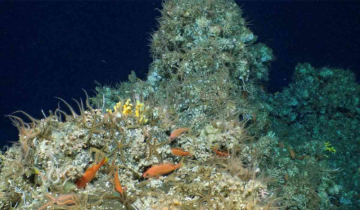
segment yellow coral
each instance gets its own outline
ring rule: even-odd
[[[113,107],[114,111],[110,109],[106,109],[106,112],[110,114],[114,113],[112,112],[118,113],[122,112],[121,113],[126,116],[126,115],[133,114],[133,104],[132,104],[130,99],[127,99],[125,103],[119,102]],[[135,117],[139,119],[138,120],[139,124],[145,124],[149,121],[148,120],[145,115],[145,105],[139,101],[137,99],[135,109]]]
[[[135,114],[136,117],[140,117],[140,115],[144,110],[144,104],[139,102],[140,101],[136,101]]]
[[[115,105],[113,108],[115,113],[117,112],[121,112],[121,104],[123,103],[119,102],[116,104]],[[114,111],[110,109],[106,109],[106,112],[110,114],[114,113],[112,112]]]
[[[140,103],[139,101],[136,101],[135,114],[136,117],[139,118],[139,122],[140,124],[144,124],[147,123],[148,119],[146,118],[144,114],[145,110],[145,108],[144,103]]]
[[[336,153],[336,149],[332,146],[331,147],[331,143],[328,141],[324,143],[324,150],[327,151],[331,152],[332,153]]]
[[[131,100],[129,99],[128,99],[123,106],[122,114],[123,113],[125,115],[131,114],[132,112],[132,110],[133,104],[131,104]]]
[[[117,112],[121,112],[121,107],[122,103],[120,102],[118,102],[114,107],[114,111]]]

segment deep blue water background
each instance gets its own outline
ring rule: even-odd
[[[115,84],[126,79],[131,70],[135,70],[138,76],[144,80],[151,60],[148,44],[151,31],[156,29],[156,18],[161,14],[155,8],[161,8],[161,1],[118,1],[90,2],[86,1],[32,2],[9,2],[1,1],[0,7],[0,146],[17,140],[17,130],[5,116],[17,110],[23,110],[35,117],[42,117],[41,110],[47,111],[56,109],[58,101],[54,95],[69,101],[73,98],[84,97],[81,87],[85,89],[94,96],[95,80],[103,84]],[[263,42],[272,48],[277,59],[272,64],[268,90],[272,92],[279,91],[290,82],[294,68],[298,62],[309,62],[316,68],[324,66],[344,68],[356,72],[358,82],[360,75],[360,3],[353,1],[343,2],[273,1],[237,1],[244,11],[244,15],[251,23],[250,28],[259,38],[259,42]]]

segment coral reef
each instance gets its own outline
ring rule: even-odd
[[[220,114],[228,115],[237,111],[241,113],[244,118],[250,119],[255,116],[256,108],[245,101],[255,99],[262,81],[268,79],[268,67],[273,57],[271,49],[260,43],[256,44],[256,37],[249,29],[239,7],[232,1],[223,0],[217,1],[209,1],[205,0],[193,1],[187,0],[179,1],[171,0],[164,3],[159,20],[159,27],[151,36],[151,54],[153,58],[146,81],[139,81],[133,72],[129,77],[129,82],[122,83],[115,89],[99,86],[97,89],[98,95],[91,101],[99,106],[112,107],[117,100],[116,96],[120,96],[127,98],[144,98],[148,100],[152,100],[154,104],[162,105],[170,115],[178,115],[177,123],[188,122],[182,127],[193,125],[200,128],[208,124],[209,120],[219,118]],[[228,113],[219,113],[218,109],[227,110]]]
[[[359,146],[360,132],[358,128],[360,120],[360,87],[355,81],[355,77],[353,73],[347,70],[327,68],[316,69],[309,64],[305,63],[297,65],[294,75],[294,81],[280,93],[269,95],[267,99],[269,106],[267,106],[272,124],[272,129],[287,146],[291,146],[297,155],[296,159],[306,159],[311,162],[307,167],[314,165],[315,159],[322,166],[328,165],[327,169],[323,169],[323,171],[329,171],[333,180],[337,180],[337,183],[328,183],[328,187],[327,191],[331,196],[333,204],[340,203],[343,205],[342,209],[350,209],[359,204],[358,197],[360,193],[358,180],[360,175],[359,172],[360,159]],[[330,176],[323,172],[319,177],[314,179],[318,182],[323,181]],[[319,185],[324,187],[325,183]],[[321,191],[317,190],[319,196]],[[326,198],[323,196],[322,201]]]
[[[85,100],[76,101],[76,109],[60,97],[61,105],[42,119],[36,119],[20,110],[8,116],[19,131],[19,141],[0,155],[0,209],[232,209],[256,210],[277,209],[330,209],[350,202],[358,192],[345,192],[346,181],[334,182],[339,166],[335,154],[348,158],[356,155],[356,147],[351,145],[359,144],[357,127],[359,112],[359,87],[355,85],[353,77],[349,72],[325,68],[317,72],[308,64],[299,65],[295,72],[295,84],[274,96],[266,93],[262,83],[268,79],[269,64],[273,59],[272,51],[263,44],[256,42],[256,37],[248,27],[239,7],[231,0],[168,0],[163,3],[158,29],[151,34],[151,54],[153,58],[146,81],[141,81],[133,71],[127,81],[112,87],[98,85],[96,96],[89,98],[85,90]],[[335,140],[346,137],[349,143],[341,144]],[[337,129],[340,121],[348,124],[342,129]],[[344,151],[351,152],[345,156]]]
[[[254,139],[246,134],[246,122],[241,123],[236,120],[223,122],[215,121],[197,133],[185,133],[170,142],[164,130],[150,117],[157,108],[148,106],[143,113],[144,117],[149,118],[148,125],[142,122],[130,100],[126,101],[123,106],[115,106],[113,111],[102,113],[100,109],[93,109],[86,99],[87,109],[79,102],[79,114],[69,106],[70,114],[58,108],[47,117],[41,120],[35,119],[23,112],[31,121],[27,123],[19,117],[14,115],[9,116],[18,128],[34,135],[20,136],[21,144],[13,146],[2,155],[1,180],[1,189],[2,197],[0,201],[2,209],[8,209],[13,207],[33,209],[44,209],[48,207],[78,209],[88,209],[95,206],[99,209],[142,209],[151,208],[155,209],[172,208],[198,209],[204,207],[211,209],[228,207],[252,209],[248,206],[270,206],[278,204],[273,193],[264,193],[267,189],[267,183],[256,177],[261,170],[257,167],[259,158],[266,152],[257,154],[252,144],[246,144]],[[179,158],[170,153],[172,146],[194,151],[194,157],[188,157],[183,165],[169,175],[146,179],[141,176],[149,167],[164,162],[179,162]],[[99,162],[106,157],[110,160],[102,163],[93,174],[96,178],[82,187],[73,184],[82,177],[86,168]],[[227,150],[231,155],[230,159],[219,157],[209,148],[216,143],[220,144],[222,150]],[[123,193],[115,192],[113,174],[119,174],[118,179],[126,189]]]

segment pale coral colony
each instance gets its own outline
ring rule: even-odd
[[[163,3],[158,29],[151,34],[151,63],[147,79],[143,81],[137,78],[135,72],[129,75],[129,80],[114,87],[98,85],[96,96],[89,98],[85,90],[85,100],[76,100],[73,106],[61,98],[58,108],[38,120],[21,110],[7,116],[19,130],[19,141],[0,154],[0,209],[7,209],[173,209],[242,209],[246,210],[287,209],[335,209],[336,204],[330,200],[334,197],[351,200],[351,196],[360,196],[355,192],[347,195],[340,184],[334,179],[333,171],[324,160],[329,158],[341,148],[328,139],[321,141],[308,141],[303,144],[294,144],[283,129],[298,117],[294,111],[303,98],[309,99],[305,92],[291,98],[289,92],[303,90],[290,88],[274,95],[267,93],[262,84],[268,79],[269,64],[274,58],[272,51],[266,45],[256,42],[257,37],[250,31],[239,7],[233,0],[168,0]],[[310,64],[300,64],[297,68],[297,79],[311,74],[313,84],[322,79],[328,82],[338,74],[347,74],[355,95],[359,96],[359,86],[352,83],[351,73],[335,70],[322,70],[320,75],[314,75]],[[348,101],[355,108],[347,113],[350,124],[359,119],[359,98]],[[302,129],[298,123],[294,129]]]

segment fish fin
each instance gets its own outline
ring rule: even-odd
[[[102,165],[108,162],[109,159],[106,157],[103,159],[102,160],[100,163]]]
[[[174,163],[170,162],[166,161],[168,162],[163,162],[155,165],[158,165],[156,166],[165,165],[174,165],[172,164]]]

